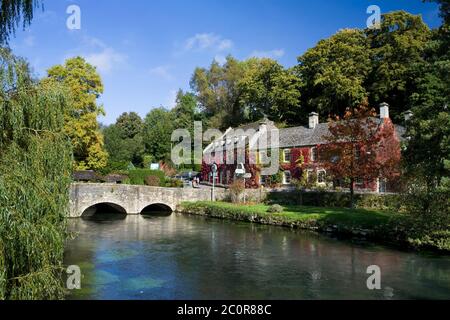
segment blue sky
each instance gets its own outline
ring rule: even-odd
[[[38,76],[44,76],[51,65],[63,63],[66,58],[78,55],[84,56],[89,62],[97,66],[104,83],[104,93],[101,99],[107,114],[98,120],[106,124],[113,123],[122,112],[137,111],[143,118],[152,108],[160,106],[172,107],[177,89],[188,90],[191,76],[196,66],[207,67],[214,58],[221,62],[228,53],[242,60],[251,56],[271,57],[288,67],[295,65],[297,57],[320,40],[333,34],[343,28],[364,27],[369,16],[366,12],[368,5],[378,5],[383,13],[400,9],[421,15],[430,28],[440,25],[437,6],[417,0],[336,0],[332,1],[274,0],[127,0],[81,0],[77,1],[57,0],[44,0],[45,10],[37,12],[31,26],[25,31],[19,30],[10,44],[15,54],[26,57]],[[77,4],[81,10],[81,30],[69,30],[66,26],[67,15],[66,10],[70,4]]]

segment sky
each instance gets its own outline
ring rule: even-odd
[[[61,64],[68,58],[80,55],[96,67],[102,78],[105,91],[100,100],[107,114],[98,120],[105,124],[114,123],[117,117],[124,112],[135,111],[143,117],[153,108],[163,106],[169,108],[174,107],[177,89],[190,90],[189,83],[195,67],[208,67],[214,59],[221,63],[229,53],[240,60],[254,56],[274,58],[288,68],[297,64],[297,57],[316,44],[319,40],[330,36],[344,28],[365,28],[368,17],[367,8],[371,5],[378,5],[383,13],[401,9],[416,14],[421,14],[425,22],[432,28],[439,27],[438,6],[433,3],[424,3],[420,0],[330,0],[324,1],[300,0],[94,0],[69,1],[65,0],[43,0],[44,10],[38,9],[30,27],[18,30],[10,45],[14,53],[27,59],[38,77],[44,77],[48,68],[56,64]],[[78,5],[81,13],[80,29],[71,30],[67,26],[67,21],[70,17],[66,9],[71,5]]]

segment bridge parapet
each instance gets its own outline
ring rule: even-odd
[[[80,217],[85,211],[94,206],[100,204],[110,204],[121,207],[128,214],[139,214],[148,206],[156,204],[164,205],[170,208],[174,211],[177,205],[184,201],[206,201],[211,200],[211,190],[207,188],[202,189],[184,188],[167,188],[143,186],[112,184],[80,183],[72,183],[70,191],[70,217]],[[225,190],[218,190],[215,195],[218,200],[223,199],[226,195]]]

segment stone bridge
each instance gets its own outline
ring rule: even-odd
[[[139,214],[146,211],[175,211],[177,205],[184,201],[207,201],[211,200],[211,188],[196,189],[192,188],[166,188],[143,186],[112,184],[78,183],[72,183],[70,191],[70,217],[79,217],[93,214],[102,207],[106,207],[111,209],[116,212],[128,214]],[[221,200],[225,195],[224,190],[217,189],[216,192],[216,199]]]

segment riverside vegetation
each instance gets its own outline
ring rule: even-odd
[[[64,124],[64,110],[68,105],[67,93],[59,84],[46,84],[33,79],[25,61],[12,55],[8,49],[0,49],[0,205],[0,299],[59,299],[64,297],[64,290],[61,279],[61,273],[66,233],[66,211],[68,207],[68,192],[71,180],[72,158],[70,141],[63,132]]]
[[[325,207],[318,207],[294,205],[242,204],[236,204],[224,202],[183,202],[178,209],[182,213],[207,216],[214,218],[226,219],[272,225],[276,225],[294,228],[333,233],[346,236],[361,237],[371,240],[389,243],[417,249],[432,249],[450,253],[450,232],[446,229],[437,229],[422,219],[403,213],[397,213],[384,210],[366,209],[360,208],[356,209]]]

